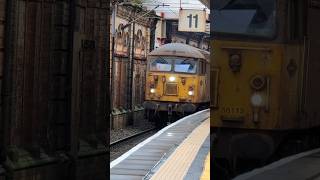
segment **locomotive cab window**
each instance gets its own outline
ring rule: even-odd
[[[178,73],[192,73],[192,74],[196,73],[197,67],[197,61],[194,59],[188,58],[186,59],[182,58],[179,58],[175,59],[174,67],[174,71]]]
[[[275,34],[276,18],[275,19],[276,5],[276,0],[217,0],[213,5],[213,16],[214,20],[212,24],[215,33],[224,33],[236,35],[249,36],[268,38],[272,38]]]
[[[168,72],[172,71],[172,59],[163,57],[157,57],[153,59],[150,62],[150,67],[149,65],[150,71],[166,72]]]

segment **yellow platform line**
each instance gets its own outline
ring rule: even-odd
[[[206,158],[205,163],[205,165],[204,170],[200,179],[201,180],[210,180],[210,151]]]
[[[209,119],[207,119],[194,130],[193,131],[177,148],[173,153],[167,160],[152,177],[151,180],[182,180],[187,173],[187,172],[196,156],[199,150],[207,137],[209,136],[210,132],[210,123]]]

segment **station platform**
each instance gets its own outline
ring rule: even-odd
[[[317,149],[291,156],[280,160],[273,163],[264,167],[260,168],[238,176],[233,180],[320,180],[320,149]]]
[[[172,124],[164,128],[154,135],[142,142],[120,157],[110,163],[110,180],[136,180],[147,179],[158,180],[169,179],[178,180],[182,179],[189,180],[210,179],[210,138],[210,110],[204,110],[183,118]]]

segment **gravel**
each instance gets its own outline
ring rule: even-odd
[[[158,131],[154,130],[144,134],[140,136],[135,137],[122,143],[117,144],[110,147],[110,162],[121,156],[121,155],[125,153],[138,144],[143,141],[157,132]],[[143,126],[129,126],[123,129],[112,129],[110,132],[110,143],[114,142],[121,139],[125,138],[146,130],[154,128],[154,123],[148,121],[144,121]]]
[[[142,127],[137,127],[129,126],[124,129],[119,129],[111,130],[110,133],[110,141],[111,143],[118,140],[122,139],[135,134],[154,127],[153,123],[149,122]]]

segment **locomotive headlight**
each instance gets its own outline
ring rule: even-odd
[[[194,92],[193,87],[189,87],[188,95],[191,96],[195,95],[194,94]]]
[[[177,79],[173,76],[170,76],[169,79],[170,82],[172,82],[176,80]]]
[[[254,94],[253,94],[251,98],[251,102],[253,106],[258,107],[262,106],[263,104],[263,96],[260,94],[256,94],[258,93]]]
[[[154,84],[150,84],[150,93],[154,94],[156,92],[155,85]]]
[[[150,91],[150,93],[154,94],[156,91],[154,88],[151,88]]]

